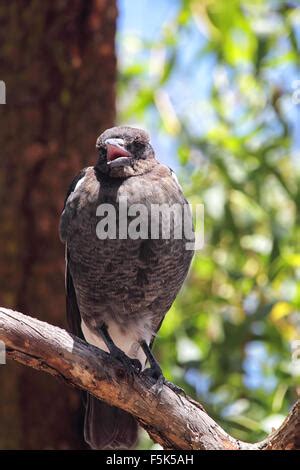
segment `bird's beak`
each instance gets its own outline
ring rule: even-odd
[[[117,159],[117,158],[124,157],[130,157],[132,156],[130,152],[125,149],[125,143],[123,139],[117,138],[110,138],[105,141],[105,143],[107,150],[107,162],[110,162]]]

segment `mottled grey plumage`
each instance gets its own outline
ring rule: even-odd
[[[186,238],[174,239],[172,225],[170,239],[113,239],[99,240],[96,233],[96,226],[100,219],[95,215],[99,204],[109,203],[118,208],[119,197],[127,197],[128,208],[134,204],[144,204],[150,210],[151,204],[179,204],[182,208],[186,203],[180,187],[173,177],[170,169],[157,161],[146,133],[138,129],[123,127],[117,127],[105,131],[97,141],[99,156],[97,164],[82,171],[72,184],[67,197],[60,224],[60,237],[66,244],[67,272],[66,276],[67,294],[67,312],[72,331],[76,334],[84,337],[92,344],[107,349],[99,332],[104,322],[114,342],[130,357],[137,358],[145,365],[146,359],[138,341],[144,340],[150,345],[164,317],[174,300],[187,274],[193,252],[186,249]],[[85,431],[86,438],[92,447],[120,447],[133,445],[137,435],[135,422],[131,416],[107,405],[88,402]],[[114,153],[108,153],[108,148],[113,144]]]

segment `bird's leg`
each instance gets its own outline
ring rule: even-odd
[[[125,354],[126,353],[122,350],[115,344],[108,331],[107,324],[103,323],[99,331],[103,340],[105,343],[111,355],[116,359],[120,361],[130,375],[134,372],[138,373],[142,370],[142,366],[139,360],[131,358]]]
[[[142,373],[153,378],[157,381],[158,394],[160,393],[164,384],[168,386],[171,390],[180,395],[186,395],[183,389],[172,383],[166,380],[163,374],[160,366],[154,356],[149,346],[143,339],[140,343],[143,350],[150,365],[150,368],[144,370]]]
[[[163,376],[163,374],[160,366],[154,356],[149,346],[145,340],[140,341],[140,343],[143,350],[150,365],[150,368],[144,370],[149,370],[149,375],[148,373],[149,376],[151,371],[151,377],[157,379],[161,376]]]
[[[158,396],[160,394],[162,389],[165,382],[165,378],[164,377],[160,366],[154,356],[149,346],[146,341],[142,340],[140,344],[143,350],[150,365],[150,368],[143,370],[142,374],[152,378],[156,380],[155,387],[155,391]]]

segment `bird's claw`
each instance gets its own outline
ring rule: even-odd
[[[186,398],[187,396],[185,391],[180,387],[174,384],[173,383],[166,380],[165,381],[165,385],[169,388],[175,393]]]
[[[141,362],[137,359],[131,358],[129,358],[131,363],[134,370],[137,374],[141,374],[140,373],[142,369],[142,365]]]
[[[184,402],[183,398],[187,398],[187,395],[185,391],[180,387],[174,384],[173,383],[166,380],[165,383],[165,385],[173,391],[178,397],[181,403],[184,404]]]
[[[134,374],[138,374],[142,371],[142,366],[139,360],[137,359],[131,358],[124,353],[123,351],[118,349],[113,355],[115,359],[119,361],[123,366],[130,377],[133,378]]]
[[[153,389],[156,396],[159,396],[162,390],[164,385],[165,385],[169,388],[175,393],[181,397],[186,397],[187,396],[184,390],[180,387],[165,379],[164,375],[159,367],[151,367],[153,368],[148,368],[142,371],[141,375],[144,376],[148,377],[155,381],[155,382],[151,388]]]
[[[153,367],[147,368],[142,371],[141,375],[149,378],[153,380],[155,380],[155,382],[151,388],[153,389],[156,396],[159,396],[163,388],[164,382],[165,384],[165,379],[161,370],[159,366],[155,367]]]

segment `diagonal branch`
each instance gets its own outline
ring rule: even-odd
[[[156,396],[148,378],[137,375],[130,379],[121,365],[108,354],[86,343],[62,329],[9,309],[0,308],[0,338],[6,345],[7,356],[23,364],[48,373],[62,380],[67,384],[87,391],[108,403],[130,412],[148,432],[152,439],[160,444],[166,449],[199,450],[291,449],[300,449],[300,400],[296,403],[281,427],[262,442],[255,444],[250,444],[236,440],[225,432],[205,411],[201,405],[188,397],[179,396],[165,385],[160,395]]]

